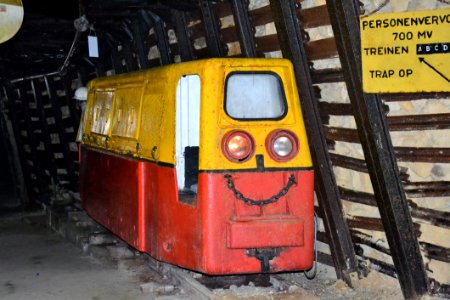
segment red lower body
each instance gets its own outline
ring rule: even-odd
[[[269,272],[277,272],[309,269],[313,262],[314,215],[313,192],[313,170],[292,170],[257,172],[200,172],[198,180],[198,191],[195,203],[187,204],[180,200],[176,184],[176,173],[174,167],[167,167],[148,162],[125,158],[82,147],[82,152],[80,173],[82,202],[84,208],[92,217],[138,250],[145,252],[157,259],[208,274],[223,274],[256,273],[261,272],[262,262],[254,255],[255,249],[274,252],[269,262]],[[262,206],[249,205],[237,198],[227,185],[224,174],[230,174],[236,189],[240,191],[245,197],[255,199],[266,199],[280,192],[287,184],[289,176],[294,175],[296,182],[285,195],[280,197],[276,202]]]

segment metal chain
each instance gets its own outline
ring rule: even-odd
[[[232,179],[230,174],[224,174],[227,183],[227,187],[234,193],[235,198],[242,201],[248,205],[255,205],[260,207],[268,204],[277,202],[280,198],[287,194],[289,190],[293,185],[297,183],[293,174],[291,174],[286,185],[278,193],[267,199],[263,200],[255,200],[245,197],[241,192],[237,190]]]

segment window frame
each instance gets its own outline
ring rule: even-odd
[[[250,122],[259,121],[279,121],[285,118],[288,113],[288,106],[284,86],[283,82],[279,74],[275,72],[271,71],[233,71],[228,73],[225,80],[224,89],[223,110],[227,116],[234,120],[241,121],[246,121]],[[265,74],[274,76],[278,82],[281,88],[281,92],[282,100],[284,106],[284,110],[283,114],[278,117],[274,118],[238,118],[231,116],[228,112],[226,108],[227,102],[227,92],[228,82],[229,78],[235,75],[240,75],[238,74],[258,75]]]

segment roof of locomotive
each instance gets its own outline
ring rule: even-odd
[[[266,66],[268,67],[273,66],[292,66],[291,62],[287,59],[279,58],[208,58],[206,59],[170,64],[171,65],[160,66],[144,70],[137,71],[115,75],[101,77],[94,79],[89,82],[89,87],[107,84],[109,86],[123,82],[136,81],[142,80],[147,77],[151,76],[164,70],[170,73],[170,70],[183,69],[187,69],[191,72],[202,73],[202,70],[212,67],[222,66],[223,67],[231,67],[236,66],[243,67],[247,66],[251,67]]]

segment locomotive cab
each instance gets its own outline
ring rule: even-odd
[[[156,68],[145,71],[96,79],[90,83],[81,153],[80,188],[83,207],[95,219],[134,247],[160,260],[209,274],[228,274],[306,270],[313,265],[314,208],[313,199],[313,170],[292,66],[289,61],[281,59],[209,59]]]

